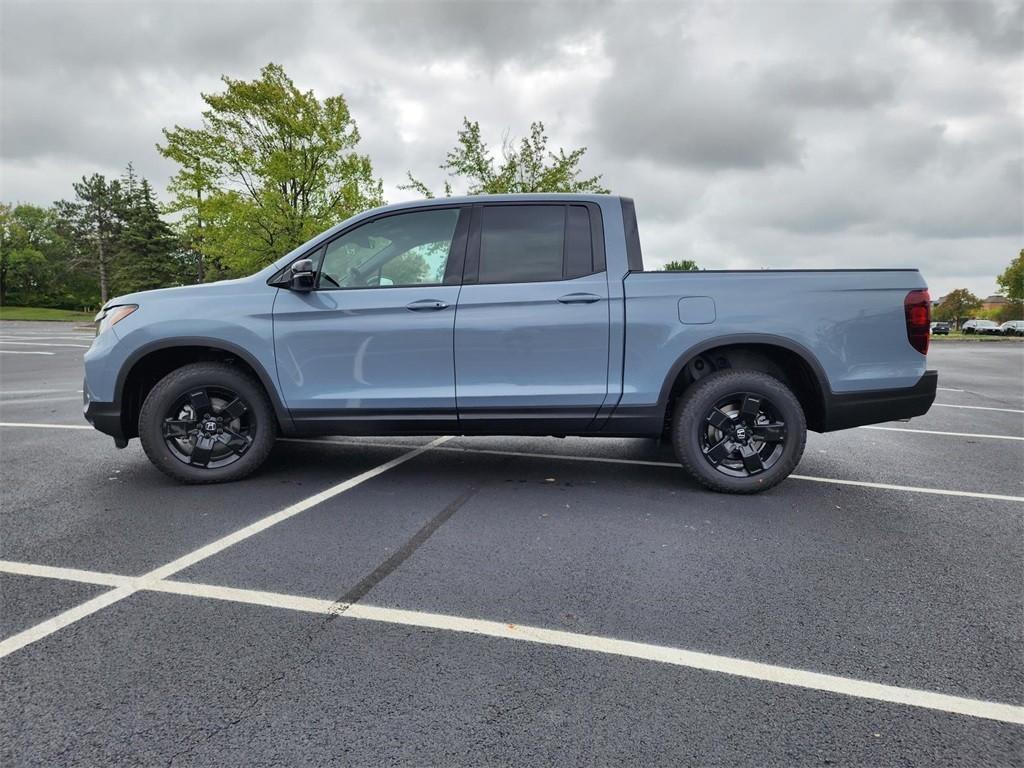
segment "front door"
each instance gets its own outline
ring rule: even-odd
[[[306,293],[281,289],[274,304],[274,331],[277,368],[284,399],[298,428],[312,432],[365,433],[370,422],[383,433],[454,430],[456,426],[453,336],[468,221],[460,225],[461,208],[445,207],[392,214],[359,225],[326,244],[313,257],[318,269],[316,289]]]
[[[506,432],[516,434],[578,432],[587,429],[608,393],[609,305],[600,217],[597,206],[566,204],[486,204],[475,207],[463,288],[459,300],[455,328],[456,387],[460,427],[466,433]]]

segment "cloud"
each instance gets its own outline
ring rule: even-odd
[[[1019,2],[880,3],[427,2],[224,2],[4,0],[0,50],[0,199],[46,203],[71,194],[71,181],[93,171],[116,175],[129,160],[161,190],[175,168],[155,151],[162,127],[199,124],[202,92],[221,90],[220,75],[250,80],[269,61],[281,63],[299,86],[322,96],[344,94],[390,200],[411,196],[398,188],[408,170],[440,189],[440,165],[464,117],[476,119],[490,144],[527,133],[531,121],[543,119],[553,147],[588,146],[583,172],[636,199],[646,256],[652,264],[688,257],[709,268],[921,265],[936,292],[964,285],[981,294],[994,291],[994,278],[1024,242],[1021,103],[1023,6]]]

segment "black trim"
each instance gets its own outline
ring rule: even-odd
[[[816,357],[809,349],[791,339],[770,334],[733,334],[711,338],[691,347],[673,364],[663,382],[659,397],[659,405],[663,410],[667,405],[672,388],[679,374],[689,363],[708,350],[722,346],[751,345],[777,346],[796,354],[808,364],[816,378],[819,392],[823,394],[831,392],[828,378]]]
[[[383,436],[457,434],[459,429],[455,409],[376,410],[362,409],[297,409],[291,411],[295,434],[308,435],[341,435],[360,436],[379,435]]]
[[[127,446],[128,442],[122,423],[121,410],[119,403],[113,403],[94,401],[90,401],[83,406],[83,414],[86,420],[97,430],[114,438],[115,444],[119,449]]]
[[[255,372],[269,397],[282,432],[287,434],[292,426],[292,420],[288,410],[279,396],[277,385],[260,363],[248,352],[243,348],[218,338],[195,336],[188,336],[163,339],[144,345],[131,354],[119,370],[115,384],[115,404],[120,412],[123,399],[125,383],[130,372],[148,354],[162,350],[180,347],[202,347],[227,353],[242,360]],[[122,426],[123,434],[128,434],[124,426]]]
[[[923,415],[928,412],[935,398],[939,372],[930,370],[925,372],[917,383],[911,387],[863,391],[851,393],[827,394],[825,398],[824,431],[832,431],[864,425],[911,418]]]
[[[631,272],[643,272],[643,261],[634,202],[631,198],[621,197],[620,201],[622,212],[627,258],[627,270]]]

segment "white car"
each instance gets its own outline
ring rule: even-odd
[[[999,332],[1007,336],[1015,335],[1020,336],[1024,336],[1024,320],[1013,320],[1005,322],[999,326]]]

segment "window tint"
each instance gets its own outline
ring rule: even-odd
[[[358,227],[328,244],[323,258],[319,288],[341,287],[345,288],[442,284],[459,213],[458,208],[426,211],[419,211],[385,217]]]
[[[562,280],[563,275],[563,252],[567,207],[555,205],[518,205],[514,206],[486,206],[482,207],[479,277],[479,283],[500,283]]]
[[[569,206],[567,210],[565,260],[564,277],[569,278],[580,277],[594,272],[591,226],[589,211],[584,206]]]

